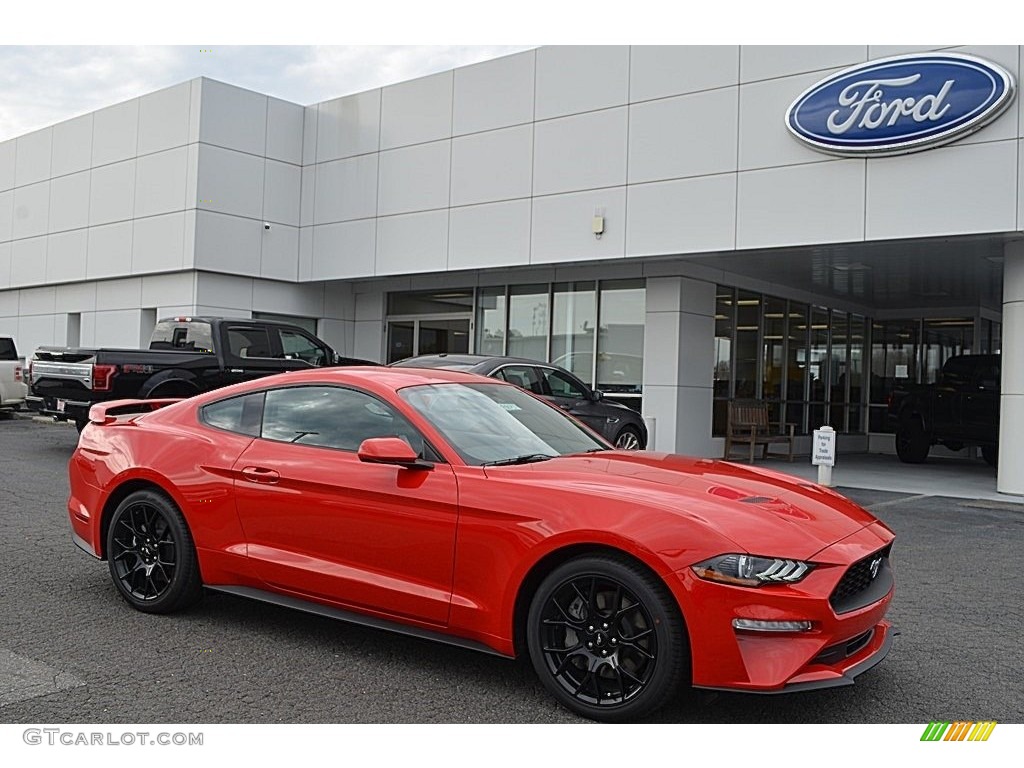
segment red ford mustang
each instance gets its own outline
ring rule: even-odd
[[[70,464],[69,516],[76,544],[107,563],[114,583],[127,602],[142,611],[166,614],[197,601],[204,587],[507,656],[527,653],[545,686],[566,708],[598,721],[636,719],[662,705],[683,686],[774,693],[844,685],[885,657],[892,639],[884,617],[894,591],[889,556],[894,534],[866,511],[830,490],[765,470],[662,453],[617,451],[562,411],[507,383],[444,370],[346,368],[287,373],[214,391],[183,401],[125,401],[95,405]]]

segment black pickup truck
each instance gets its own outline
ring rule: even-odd
[[[896,423],[896,449],[900,460],[906,463],[924,462],[932,445],[939,444],[953,450],[959,450],[966,446],[978,446],[986,462],[995,467],[997,463],[1000,399],[1000,355],[963,355],[949,358],[942,367],[938,382],[928,385],[918,385],[896,390],[890,395],[888,406],[889,416]]]
[[[285,371],[337,365],[377,364],[369,361],[341,357],[324,342],[296,325],[267,320],[202,317],[174,317],[157,322],[147,350],[40,347],[30,362],[28,373],[30,395],[25,399],[29,409],[62,421],[74,421],[80,431],[87,424],[89,408],[97,402],[119,399],[188,397],[223,386]]]

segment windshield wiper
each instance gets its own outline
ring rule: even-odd
[[[556,457],[556,455],[545,454],[541,453],[532,453],[506,459],[482,463],[481,466],[499,466],[516,465],[543,461],[551,459]]]

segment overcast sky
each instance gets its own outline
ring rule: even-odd
[[[532,46],[204,46],[0,46],[0,141],[202,75],[305,105],[524,50]]]

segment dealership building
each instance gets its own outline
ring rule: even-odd
[[[729,401],[752,398],[767,402],[775,421],[795,424],[799,452],[808,453],[815,427],[835,427],[840,452],[893,452],[893,426],[886,418],[888,396],[899,386],[935,381],[942,363],[954,354],[1002,352],[998,490],[1024,495],[1024,107],[1014,91],[1022,63],[1020,46],[902,47],[878,46],[572,46],[542,48],[305,106],[201,77],[0,143],[0,335],[13,335],[25,354],[41,345],[140,346],[159,317],[187,314],[288,319],[314,331],[343,355],[386,361],[437,350],[505,354],[557,362],[611,397],[641,410],[651,427],[653,449],[721,457]]]

